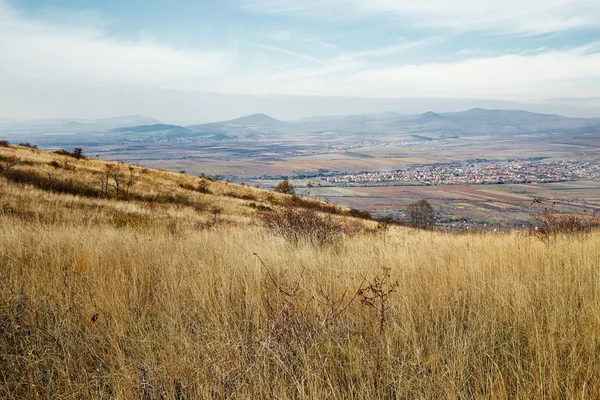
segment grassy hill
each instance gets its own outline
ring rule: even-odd
[[[519,232],[459,235],[412,230],[349,217],[350,211],[327,204],[191,176],[13,146],[0,148],[0,398],[131,398],[154,399],[233,398],[457,398],[600,398],[600,235],[595,232],[579,235],[555,235],[544,240]]]

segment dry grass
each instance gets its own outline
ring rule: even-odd
[[[0,177],[0,199],[12,208],[0,212],[0,398],[295,398],[450,398],[600,398],[600,236],[597,232],[576,240],[560,235],[546,243],[524,234],[452,235],[390,227],[389,231],[344,236],[328,246],[293,245],[255,223],[254,211],[244,201],[227,195],[236,186],[210,181],[213,196],[188,191],[207,205],[208,211],[195,211],[192,206],[166,203],[149,207],[145,202],[82,198],[9,183]],[[197,178],[150,171],[135,189],[139,191],[183,190],[178,183],[196,184]],[[385,304],[383,330],[381,314],[355,296],[379,275],[387,289],[398,285]],[[116,224],[110,219],[118,215],[146,215],[146,222]],[[214,219],[211,207],[221,207],[223,215],[209,228],[195,223]],[[103,168],[100,161],[84,160],[77,170]],[[51,155],[34,153],[38,160],[49,163]],[[258,200],[267,194],[247,188]]]

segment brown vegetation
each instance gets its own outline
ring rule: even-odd
[[[136,179],[128,192],[120,182],[118,197],[111,177],[107,196],[102,193],[107,164],[123,172],[126,182],[130,166],[85,159],[71,161],[76,169],[53,168],[52,161],[62,162],[61,156],[11,146],[0,150],[2,160],[15,156],[17,163],[2,171],[18,171],[31,179],[19,183],[4,172],[0,173],[0,398],[294,398],[305,399],[338,398],[600,398],[600,238],[596,230],[577,241],[562,231],[555,235],[552,247],[523,233],[451,235],[387,225],[380,235],[374,222],[336,215],[313,209],[283,206],[291,197],[205,179],[210,195],[186,187],[197,188],[197,178],[133,167]],[[332,227],[336,239],[324,246],[306,239],[292,245],[281,232],[265,228],[257,217],[257,206],[283,213],[288,210]],[[95,189],[102,195],[88,196],[48,188],[34,182],[50,173],[54,180]],[[347,235],[345,226],[354,224],[365,227]],[[251,208],[241,195],[255,196]]]

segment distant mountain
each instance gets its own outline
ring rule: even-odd
[[[189,129],[181,126],[176,125],[160,124],[155,124],[151,125],[142,125],[138,126],[126,127],[117,128],[113,130],[114,132],[129,133],[147,133],[152,132],[171,131],[175,130],[188,133],[193,131]]]
[[[276,119],[264,114],[255,114],[246,116],[227,121],[188,126],[187,128],[194,130],[197,136],[213,137],[214,139],[223,140],[238,138],[256,138],[262,136],[272,136],[286,130],[291,124]]]
[[[143,125],[160,124],[161,122],[155,119],[139,115],[131,115],[127,116],[123,116],[95,119],[77,119],[67,118],[45,119],[27,120],[11,121],[7,123],[17,130],[23,130],[39,132],[58,132],[71,133],[84,131],[87,132],[112,129],[127,126],[136,126]]]
[[[568,130],[580,128],[597,123],[593,120],[565,117],[557,115],[542,114],[516,110],[496,110],[472,109],[467,111],[441,114],[429,113],[424,114],[413,122],[419,124],[420,128],[446,130],[451,130],[465,134],[486,134],[503,133],[520,134],[540,132]]]
[[[129,125],[131,126],[142,125],[146,125],[161,124],[162,122],[153,118],[148,117],[141,115],[129,115],[127,116],[121,116],[109,118],[105,118],[97,120],[92,120],[100,123],[113,124],[121,126],[125,126]]]
[[[2,131],[40,142],[55,144],[59,135],[65,136],[64,142],[72,143],[74,135],[88,143],[129,141],[146,143],[173,142],[267,140],[281,139],[303,141],[310,137],[317,140],[323,138],[345,142],[355,140],[364,141],[369,140],[406,141],[419,140],[458,139],[462,137],[489,138],[493,136],[498,138],[523,136],[523,139],[545,141],[549,138],[583,135],[597,135],[600,130],[600,119],[571,118],[558,115],[542,114],[517,110],[490,110],[475,108],[466,111],[447,113],[426,112],[422,114],[402,114],[394,112],[339,116],[323,116],[291,122],[284,122],[263,114],[254,114],[226,121],[188,126],[165,124],[145,116],[127,116],[94,120],[66,119],[40,120],[0,124]]]
[[[278,126],[287,125],[287,123],[276,119],[269,116],[265,114],[255,114],[246,116],[235,119],[228,121],[223,122],[232,125],[242,125],[265,126]]]
[[[422,114],[410,122],[417,123],[427,123],[432,122],[439,121],[444,118],[443,116],[434,112],[430,111],[427,112]]]
[[[449,113],[436,113],[431,111],[418,115],[405,115],[391,112],[380,114],[372,114],[341,116],[319,117],[297,121],[293,126],[302,126],[313,131],[350,133],[354,132],[362,134],[368,133],[381,134],[397,132],[434,134],[438,137],[445,137],[449,134],[455,136],[482,135],[548,133],[577,133],[600,125],[600,119],[570,118],[557,115],[544,114],[515,110],[489,110],[477,108],[466,111]]]

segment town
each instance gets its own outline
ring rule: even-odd
[[[580,180],[591,180],[600,178],[600,166],[585,162],[576,161],[524,160],[512,160],[510,161],[490,161],[425,165],[421,165],[405,170],[400,170],[392,172],[370,172],[330,176],[322,176],[323,181],[334,184],[397,182],[409,184],[440,185],[491,184],[544,183]]]

